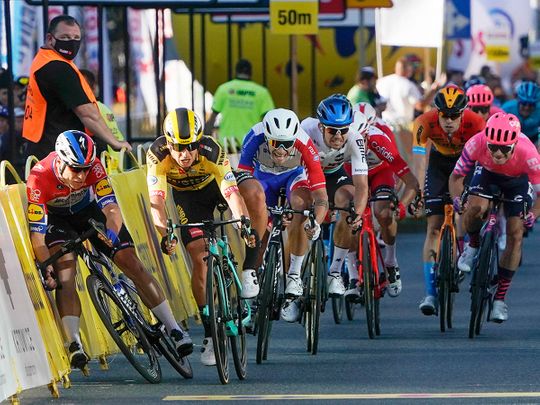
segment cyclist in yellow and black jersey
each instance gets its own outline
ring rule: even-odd
[[[242,218],[242,234],[248,245],[242,273],[242,298],[251,298],[257,295],[259,290],[254,263],[257,258],[257,235],[251,228],[247,209],[241,196],[227,156],[218,143],[210,137],[202,135],[203,121],[191,110],[184,108],[177,108],[166,116],[163,125],[163,136],[154,141],[147,154],[148,171],[147,176],[153,220],[158,231],[162,236],[161,247],[165,254],[173,254],[178,240],[169,241],[167,237],[165,201],[167,194],[168,183],[172,186],[174,199],[181,223],[190,223],[213,219],[216,206],[222,202],[227,202],[235,218]],[[203,231],[198,228],[182,228],[181,237],[193,264],[192,273],[192,291],[201,312],[205,333],[201,362],[206,365],[215,365],[215,360],[208,318],[202,313],[206,303],[206,264],[204,260],[207,254]]]

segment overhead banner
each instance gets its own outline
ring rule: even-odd
[[[447,0],[446,7],[446,39],[452,40],[459,39],[469,39],[471,35],[471,1],[453,0]]]
[[[317,34],[318,30],[318,10],[319,6],[317,0],[297,0],[293,1],[275,0],[271,0],[270,5],[270,26],[272,34]]]
[[[444,12],[444,0],[393,0],[394,6],[391,8],[379,9],[380,18],[377,22],[377,31],[382,45],[399,46],[428,47],[441,47],[443,42]]]

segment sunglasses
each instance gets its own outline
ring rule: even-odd
[[[507,154],[511,153],[514,148],[515,144],[509,145],[499,145],[487,143],[488,150],[492,153],[497,153],[495,152],[500,151],[505,155],[509,155]]]
[[[471,110],[476,113],[480,113],[485,114],[489,113],[490,109],[490,106],[473,106],[475,107],[471,107]]]
[[[526,102],[519,102],[519,104],[521,107],[528,108],[534,108],[536,105],[536,103]]]
[[[91,167],[74,167],[68,166],[71,171],[75,173],[78,173],[85,172],[89,171]]]
[[[453,121],[456,120],[461,117],[461,113],[455,113],[447,114],[440,111],[439,112],[439,116],[444,119],[449,119]]]
[[[328,131],[330,135],[334,136],[339,135],[344,135],[348,133],[349,129],[349,127],[344,127],[338,128],[326,126],[325,127]]]
[[[181,152],[187,149],[190,152],[195,150],[199,150],[200,142],[192,142],[194,143],[184,144],[169,144],[169,145],[174,151]]]
[[[285,150],[288,150],[294,146],[295,140],[286,141],[271,139],[267,139],[268,146],[269,146],[274,149],[278,149],[281,148]]]

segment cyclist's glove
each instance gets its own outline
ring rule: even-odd
[[[252,244],[253,236],[255,240],[255,247],[259,244],[259,239],[258,234],[255,229],[251,227],[251,223],[250,219],[242,215],[241,220],[241,237],[243,238],[247,245],[248,245]]]
[[[532,229],[536,220],[536,218],[535,214],[531,211],[529,211],[527,215],[524,218],[524,224],[525,228],[530,229],[528,230]]]
[[[317,221],[314,221],[314,225],[313,228],[308,220],[304,225],[304,229],[311,229],[313,233],[313,235],[311,238],[311,240],[315,240],[319,238],[321,232],[321,228]]]
[[[452,199],[454,211],[457,213],[461,213],[462,211],[462,201],[461,197],[460,197],[457,196]]]
[[[171,238],[170,236],[166,235],[162,237],[160,244],[161,249],[164,254],[169,254],[169,247],[173,244],[173,240],[176,244],[178,242],[178,238],[174,235],[173,234]]]
[[[110,229],[107,229],[106,234],[107,239],[109,239],[112,243],[112,247],[117,246],[120,242],[118,235],[116,232]]]

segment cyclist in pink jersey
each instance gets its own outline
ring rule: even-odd
[[[485,130],[472,137],[466,144],[449,180],[449,188],[456,209],[461,210],[460,196],[463,190],[463,178],[475,167],[474,174],[470,184],[471,190],[489,194],[493,185],[500,189],[506,199],[514,199],[515,203],[503,203],[507,219],[507,245],[499,261],[497,276],[497,287],[490,319],[499,323],[508,320],[508,310],[504,300],[507,291],[520,262],[523,233],[523,221],[526,228],[531,228],[540,211],[540,156],[534,145],[521,131],[521,126],[517,117],[503,112],[494,114],[487,122]],[[489,201],[481,197],[470,195],[463,216],[465,228],[470,238],[469,244],[459,259],[458,266],[462,271],[470,271],[480,243],[480,231],[483,222],[483,218],[489,207]],[[537,195],[537,200],[526,215],[523,211],[523,200],[527,201],[529,208],[532,204],[532,197],[529,192],[529,181]]]
[[[482,84],[478,84],[472,86],[468,88],[466,94],[468,98],[468,108],[483,117],[485,121],[494,114],[498,112],[504,112],[501,108],[493,105],[494,96],[492,90],[486,85]]]

